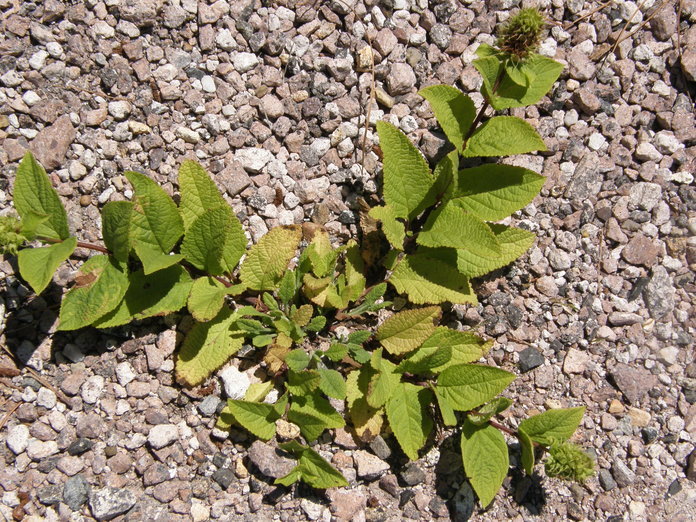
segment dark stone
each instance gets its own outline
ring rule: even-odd
[[[216,482],[221,486],[223,490],[226,490],[234,480],[235,478],[233,471],[228,468],[223,468],[215,471],[212,475],[212,479]]]
[[[617,487],[617,484],[612,475],[610,471],[606,469],[601,469],[598,474],[598,477],[600,484],[605,491],[609,491]]]
[[[45,505],[54,505],[60,503],[63,498],[63,485],[51,485],[37,489],[37,496],[40,502]]]
[[[677,495],[683,489],[679,481],[679,479],[675,479],[670,485],[668,488],[667,495],[668,497]]]
[[[414,486],[423,482],[426,480],[426,474],[417,464],[413,463],[409,463],[403,471],[399,475],[401,479],[406,485],[410,486]]]
[[[90,450],[93,446],[93,442],[85,438],[79,438],[72,443],[68,446],[67,451],[69,455],[74,456],[80,455]]]
[[[519,354],[519,366],[521,371],[525,373],[543,364],[545,360],[543,354],[536,349],[532,347],[528,347]]]
[[[391,455],[391,449],[382,437],[378,434],[369,444],[370,448],[376,456],[383,460],[387,460]]]
[[[76,476],[69,478],[64,485],[63,494],[63,501],[74,511],[78,510],[87,502],[90,492],[90,486],[86,480],[80,475],[76,475]]]

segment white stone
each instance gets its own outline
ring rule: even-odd
[[[606,143],[606,139],[601,133],[595,132],[589,137],[588,142],[588,147],[592,150],[597,151],[601,149]]]
[[[242,399],[244,396],[251,383],[247,374],[238,370],[238,368],[233,365],[229,365],[219,372],[220,379],[221,377],[227,398],[234,399]]]
[[[236,41],[234,37],[229,29],[221,29],[217,34],[215,39],[217,46],[221,49],[225,51],[232,51],[236,49],[237,45]]]
[[[213,77],[209,75],[207,75],[202,77],[201,80],[201,84],[202,88],[205,92],[212,93],[216,91],[216,85]]]
[[[63,48],[61,44],[57,42],[48,42],[46,45],[46,49],[51,57],[57,59],[61,57],[63,53]]]
[[[685,146],[676,138],[672,132],[664,130],[657,133],[654,138],[654,143],[657,149],[660,153],[670,155]]]
[[[147,441],[150,446],[155,449],[160,449],[172,443],[178,439],[179,435],[177,426],[173,424],[163,424],[152,427],[147,437]]]
[[[686,170],[675,172],[670,171],[665,177],[666,181],[671,181],[676,183],[690,185],[694,180],[694,176]]]
[[[274,158],[273,154],[268,150],[259,148],[244,148],[236,151],[235,155],[235,159],[241,163],[245,170],[251,173],[259,173],[263,168],[267,164]]]
[[[662,154],[650,143],[646,142],[642,142],[637,145],[635,152],[635,156],[637,160],[644,161],[658,161],[662,158]]]
[[[92,29],[95,35],[99,36],[103,38],[111,38],[115,36],[115,31],[113,27],[112,27],[106,22],[102,20],[99,20],[92,25]]]
[[[679,349],[674,346],[662,348],[658,353],[658,360],[666,366],[670,366],[676,363],[679,353]]]
[[[539,54],[549,57],[553,58],[555,56],[557,48],[557,44],[555,38],[549,37],[542,42],[539,47]]]
[[[4,74],[0,77],[0,81],[7,87],[15,87],[21,84],[23,80],[22,75],[15,71],[11,69]],[[18,126],[12,125],[16,127]]]
[[[153,76],[157,79],[165,82],[169,82],[173,80],[177,77],[178,73],[178,69],[174,65],[170,64],[166,64],[159,67],[153,72]]]
[[[39,391],[37,395],[37,405],[46,408],[47,410],[51,410],[56,406],[57,400],[55,393],[51,390],[42,386]]]
[[[661,80],[657,80],[653,85],[652,92],[658,94],[662,96],[669,96],[671,93],[671,87]]]
[[[32,460],[37,461],[44,459],[59,452],[59,450],[56,441],[42,441],[35,439],[30,439],[26,449],[27,454]]]
[[[237,72],[242,73],[248,72],[259,64],[259,59],[255,54],[247,52],[240,52],[235,55],[233,59],[233,65]]]
[[[137,375],[129,362],[122,362],[117,365],[115,370],[117,379],[120,385],[124,387],[135,379]]]
[[[19,455],[26,450],[29,440],[29,430],[27,426],[23,424],[19,424],[10,428],[7,434],[6,443],[8,447],[15,455]]]
[[[200,134],[196,131],[190,129],[186,127],[177,127],[175,131],[175,135],[183,140],[188,143],[195,144],[200,141]]]
[[[199,501],[193,499],[190,512],[192,518],[194,522],[202,522],[209,519],[210,515],[210,509],[205,505]]]
[[[295,217],[293,211],[283,209],[278,214],[278,221],[280,225],[291,225],[295,223]]]
[[[41,49],[32,55],[29,60],[29,64],[32,69],[36,70],[40,70],[45,65],[45,61],[49,54],[46,50]]]
[[[125,119],[131,112],[131,105],[128,101],[122,100],[117,101],[113,101],[108,104],[108,111],[111,116],[115,119],[120,121]]]
[[[81,388],[81,396],[84,402],[91,404],[95,404],[99,399],[104,391],[105,379],[99,375],[95,375],[88,378],[83,384]]]

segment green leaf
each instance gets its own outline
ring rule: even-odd
[[[51,281],[54,274],[60,265],[72,254],[76,247],[78,240],[74,237],[69,237],[63,241],[46,247],[28,248],[23,249],[18,252],[17,258],[20,275],[32,288],[37,295],[41,293],[48,285]]]
[[[443,422],[446,426],[457,426],[457,419],[453,409],[446,399],[442,397],[437,388],[435,388],[435,393],[438,403],[440,410],[441,415]]]
[[[522,429],[518,427],[517,436],[521,449],[521,461],[524,469],[527,475],[532,476],[535,463],[535,459],[534,446],[533,442],[527,433]]]
[[[508,448],[504,437],[500,431],[488,424],[481,426],[477,426],[465,420],[462,431],[461,442],[462,458],[465,472],[483,507],[487,506],[492,501],[499,490],[508,472],[509,464]]]
[[[346,308],[349,303],[358,299],[362,294],[365,289],[366,278],[363,274],[364,270],[364,262],[361,255],[359,246],[352,240],[348,242],[344,257],[345,271],[345,285],[344,289],[338,288],[342,302],[340,308]]]
[[[391,302],[383,302],[376,305],[376,301],[383,296],[386,291],[387,287],[386,283],[381,283],[376,285],[365,295],[361,304],[350,310],[347,314],[348,315],[356,316],[366,312],[375,311],[389,305]],[[371,336],[371,332],[367,337]]]
[[[459,161],[459,153],[455,150],[443,157],[436,165],[434,170],[435,182],[435,192],[442,200],[446,201],[450,198],[452,193],[457,190]]]
[[[247,240],[240,223],[228,205],[211,209],[204,212],[195,220],[187,230],[181,246],[181,252],[190,263],[197,268],[211,275],[220,275],[232,272],[246,250]]]
[[[259,243],[252,247],[240,269],[241,280],[252,290],[267,290],[274,289],[286,270],[290,261],[294,256],[302,235],[301,228],[295,225],[290,226],[280,226],[273,229],[260,239]]]
[[[545,446],[549,446],[557,442],[565,441],[571,437],[581,422],[585,410],[585,406],[565,409],[552,409],[524,420],[520,423],[519,428],[525,432],[533,441]]]
[[[194,318],[200,322],[204,322],[214,318],[220,311],[224,304],[226,294],[226,287],[221,283],[212,277],[202,277],[197,279],[193,282],[187,303],[189,311]]]
[[[110,201],[102,208],[102,233],[105,245],[115,258],[120,261],[127,261],[132,247],[131,228],[131,217],[133,210],[134,202],[124,201]]]
[[[387,402],[395,391],[398,391],[398,386],[401,380],[401,375],[394,372],[396,366],[389,361],[382,358],[382,348],[376,350],[372,353],[370,366],[377,372],[372,378],[368,388],[367,401],[370,406],[374,408],[380,408]]]
[[[499,164],[489,164],[459,171],[457,191],[452,195],[452,202],[484,220],[493,221],[501,220],[529,204],[540,191],[546,179],[530,170],[519,167]]]
[[[318,389],[321,378],[318,372],[314,370],[309,370],[296,372],[291,369],[288,373],[288,380],[286,383],[287,390],[294,396],[308,395]]]
[[[287,415],[288,420],[298,425],[303,436],[308,441],[316,440],[323,432],[326,429],[343,427],[345,423],[342,416],[333,408],[327,400],[322,397],[315,390],[314,394],[294,397]]]
[[[477,304],[477,299],[469,284],[469,278],[461,273],[456,267],[430,255],[416,253],[411,255],[404,256],[392,273],[389,282],[396,288],[397,292],[407,294],[411,302],[418,304],[451,302],[462,304],[466,303]]]
[[[278,290],[278,297],[283,304],[287,305],[294,299],[298,289],[296,275],[296,271],[292,270],[286,270],[280,282]]]
[[[309,355],[302,349],[296,349],[289,352],[285,358],[285,362],[290,369],[295,372],[299,372],[303,370],[308,366],[311,359]]]
[[[333,487],[339,487],[348,486],[348,483],[343,475],[333,467],[315,451],[294,441],[290,441],[280,445],[281,449],[294,455],[298,460],[298,464],[287,476],[276,479],[275,483],[287,486],[301,479],[313,488],[322,489]]]
[[[407,383],[401,383],[392,395],[385,407],[386,414],[391,428],[404,453],[412,460],[418,460],[418,450],[423,447],[432,429],[433,423],[427,411],[432,400],[432,394],[430,390]]]
[[[437,377],[437,391],[450,404],[453,409],[461,411],[467,411],[477,407],[491,400],[501,392],[515,379],[515,375],[500,369],[487,366],[467,364],[462,364],[447,368]]]
[[[501,252],[501,248],[495,236],[488,225],[472,214],[450,202],[435,210],[432,214],[418,235],[417,242],[421,245],[428,247],[449,247],[465,250],[479,257],[492,258],[498,257]]]
[[[484,405],[475,412],[469,413],[467,417],[469,422],[475,425],[479,426],[489,421],[494,416],[506,410],[511,405],[513,401],[505,397],[499,397]]]
[[[338,255],[338,251],[331,245],[328,234],[325,230],[318,230],[315,234],[310,244],[307,248],[308,255],[312,268],[313,273],[320,278],[328,276],[333,274],[334,269]]]
[[[338,371],[330,369],[319,369],[318,372],[320,376],[319,388],[328,396],[337,399],[342,400],[346,398],[346,384],[344,379]]]
[[[98,255],[90,258],[81,266],[78,274],[75,279],[76,285],[63,297],[59,318],[59,330],[74,330],[86,326],[99,319],[117,307],[125,295],[129,284],[129,280],[124,268],[118,265],[115,259],[109,256]]]
[[[189,160],[184,160],[179,168],[178,179],[181,194],[180,211],[186,231],[187,231],[200,216],[209,210],[228,206],[215,184],[204,169],[196,162]]]
[[[168,254],[163,252],[149,244],[137,240],[133,242],[133,247],[138,257],[142,263],[145,276],[167,268],[180,262],[184,256],[180,254]]]
[[[437,120],[451,143],[456,147],[457,151],[462,154],[464,139],[476,115],[476,110],[472,99],[455,88],[447,85],[436,85],[419,90],[419,94],[429,102]]]
[[[210,375],[226,363],[228,359],[242,347],[245,333],[232,330],[236,317],[229,308],[223,308],[216,318],[208,322],[195,324],[186,337],[176,359],[176,376],[189,386],[195,386],[201,383]]]
[[[108,328],[126,324],[135,319],[141,319],[154,316],[163,316],[179,310],[185,306],[193,282],[188,273],[183,267],[177,265],[146,276],[142,269],[128,275],[128,288],[122,300],[116,308],[92,323],[96,328]]]
[[[236,422],[260,439],[267,440],[272,439],[276,431],[275,421],[281,417],[275,406],[276,405],[257,402],[252,402],[245,400],[236,400],[228,399],[227,403],[228,411],[232,416]]]
[[[424,341],[418,352],[447,348],[451,349],[449,361],[442,365],[432,367],[432,372],[440,372],[448,367],[452,366],[476,361],[482,357],[490,346],[492,342],[487,342],[478,336],[469,332],[463,332],[440,326],[436,330],[429,338]]]
[[[314,307],[310,304],[304,304],[295,310],[290,315],[290,320],[298,326],[303,327],[307,325],[311,319],[314,312]]]
[[[391,124],[383,121],[378,121],[376,126],[380,141],[380,145],[383,152],[384,186],[383,191],[384,199],[388,206],[392,207],[396,217],[411,219],[416,217],[424,210],[435,203],[435,195],[432,189],[434,181],[426,161],[419,151],[401,131]]]
[[[341,361],[348,353],[348,348],[345,344],[339,343],[334,343],[322,354],[332,361],[337,362]]]
[[[452,354],[452,348],[449,346],[433,346],[425,348],[422,346],[413,352],[399,364],[395,370],[396,373],[403,373],[420,374],[429,372],[435,368],[444,366],[450,361]]]
[[[495,156],[507,156],[517,154],[523,154],[535,151],[547,151],[546,146],[541,138],[531,125],[519,118],[511,116],[494,116],[477,128],[470,138],[462,155],[466,157]]]
[[[370,209],[369,216],[380,221],[382,224],[382,231],[392,247],[398,250],[403,250],[403,245],[405,238],[405,228],[404,223],[398,221],[393,208],[389,206],[378,206]]]
[[[273,388],[273,381],[266,381],[264,382],[255,382],[251,383],[244,396],[244,400],[254,402],[262,402],[263,400]]]
[[[67,239],[70,235],[66,212],[43,167],[36,161],[31,153],[27,152],[18,166],[13,190],[14,206],[22,219],[34,214],[47,219],[36,226],[36,235],[56,239]]]
[[[326,316],[314,316],[305,327],[305,330],[309,332],[318,332],[322,330],[326,324]]]
[[[184,232],[182,219],[176,206],[171,198],[155,181],[140,173],[129,171],[125,175],[134,188],[133,208],[131,216],[131,234],[132,238],[148,244],[164,253],[169,253]]]
[[[406,353],[415,349],[435,331],[434,321],[439,320],[441,313],[441,309],[435,306],[403,311],[395,314],[389,318],[378,328],[376,337],[388,352],[397,355]]]

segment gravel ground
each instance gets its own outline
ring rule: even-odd
[[[61,285],[35,298],[17,277],[14,259],[2,259],[2,342],[27,365],[13,377],[14,363],[0,351],[0,411],[0,513],[5,519],[242,520],[467,520],[696,520],[696,364],[694,360],[696,265],[696,129],[692,97],[696,78],[696,1],[635,3],[620,1],[584,19],[600,2],[539,0],[554,24],[540,51],[568,64],[552,92],[538,106],[511,111],[539,128],[550,152],[510,160],[548,176],[542,195],[513,219],[538,233],[538,243],[514,265],[479,281],[480,306],[452,309],[451,322],[496,340],[488,361],[520,375],[507,394],[516,401],[504,421],[514,427],[524,416],[555,406],[587,405],[587,414],[575,439],[597,456],[598,474],[581,486],[513,471],[489,510],[481,512],[460,468],[456,435],[432,446],[417,463],[408,464],[390,436],[361,447],[344,430],[325,434],[317,448],[349,478],[350,488],[325,492],[271,485],[289,465],[268,446],[234,429],[230,437],[212,429],[233,369],[204,389],[184,390],[172,380],[177,318],[143,322],[113,330],[54,333]],[[83,241],[100,241],[99,207],[131,196],[124,170],[145,171],[173,193],[178,166],[185,157],[196,158],[208,168],[255,240],[274,225],[317,221],[342,241],[357,234],[357,196],[368,198],[378,190],[380,162],[372,151],[357,168],[371,84],[369,68],[372,41],[377,102],[368,117],[397,123],[431,160],[442,152],[443,138],[417,89],[435,83],[453,84],[474,95],[481,81],[471,64],[477,44],[493,42],[493,29],[521,4],[518,0],[471,1],[371,0],[250,2],[177,0],[0,1],[0,209],[9,210],[10,187],[19,158],[30,147],[49,172],[68,209],[71,228]],[[61,268],[54,281],[64,286],[78,264]],[[601,57],[618,38],[629,35],[604,62]],[[511,463],[520,461],[512,440]]]

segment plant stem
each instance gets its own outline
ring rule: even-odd
[[[486,97],[483,104],[478,112],[469,129],[464,139],[464,146],[466,146],[466,142],[468,141],[475,131],[482,119],[486,111],[490,104],[490,100]],[[492,90],[491,95],[492,96],[496,93],[505,75],[505,69],[503,65],[497,77]]]
[[[109,255],[112,253],[108,249],[102,246],[89,243],[83,242],[78,241],[76,246],[79,248],[84,248],[100,252]],[[65,240],[45,237],[38,237],[37,239],[43,242],[54,244],[61,243]]]

